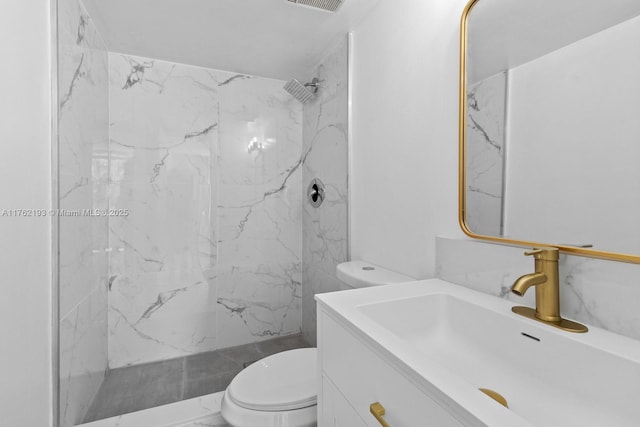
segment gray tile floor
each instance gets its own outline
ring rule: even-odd
[[[290,349],[308,347],[301,334],[297,334],[256,343],[228,348],[169,360],[114,369],[109,371],[83,422],[88,422],[149,408],[224,390],[235,375],[247,365],[266,356]]]

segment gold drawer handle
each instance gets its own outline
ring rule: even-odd
[[[370,404],[370,412],[383,427],[390,427],[388,423],[384,420],[385,411],[384,407],[378,402],[377,402]]]

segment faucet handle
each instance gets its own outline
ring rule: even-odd
[[[527,251],[523,254],[526,256],[534,256],[535,259],[540,259],[544,260],[557,261],[559,258],[559,252],[558,248],[545,247],[547,248],[535,248],[531,251]]]
[[[541,249],[535,249],[533,250],[524,252],[524,255],[527,256],[531,256],[533,255],[540,254],[544,251]]]

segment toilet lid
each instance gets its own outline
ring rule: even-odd
[[[264,358],[252,364],[239,373],[232,381],[227,389],[227,393],[231,400],[240,406],[248,409],[268,411],[281,411],[298,409],[315,405],[317,401],[317,348],[306,348],[286,351]]]

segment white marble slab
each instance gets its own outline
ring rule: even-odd
[[[108,73],[106,48],[93,23],[80,2],[76,0],[60,0],[58,15],[59,46],[58,77],[58,131],[59,208],[66,211],[102,209],[107,208],[108,160]],[[107,364],[107,314],[108,232],[107,217],[73,216],[60,216],[59,223],[60,372],[60,422],[63,427],[74,425],[82,420],[103,379]]]
[[[219,339],[226,347],[244,344],[292,334],[300,332],[301,314],[301,266],[299,262],[288,264],[261,264],[226,268],[218,278],[219,293],[218,304]]]
[[[210,70],[110,53],[110,102],[111,131],[110,208],[129,210],[129,215],[112,217],[109,225],[111,242],[109,312],[109,364],[114,367],[165,359],[217,348],[216,338],[215,289],[212,285],[216,253],[215,191],[212,185],[212,166],[215,159],[218,121],[217,76]]]
[[[467,155],[466,174],[467,196],[466,205],[466,221],[469,228],[477,234],[490,235],[502,235],[503,217],[503,176],[505,149],[507,73],[500,73],[475,84],[468,88],[467,105],[467,116],[466,151]]]
[[[640,273],[640,265],[581,257],[561,255],[559,266],[560,274],[560,300],[561,314],[566,317],[636,339],[640,339],[640,316],[637,305],[640,295],[640,285],[637,278]],[[522,298],[511,293],[510,289],[516,278],[534,271],[534,264],[532,258],[523,255],[525,249],[494,244],[468,239],[437,237],[437,264],[438,278],[528,306],[535,307],[535,293],[532,289]]]
[[[130,215],[110,220],[111,257],[110,261],[109,366],[116,367],[193,354],[300,331],[301,207],[301,183],[302,107],[281,88],[285,82],[111,53],[110,60],[111,130],[110,208],[129,209]]]
[[[108,152],[108,96],[107,55],[104,45],[100,44],[94,25],[80,4],[74,0],[65,0],[60,3],[59,101],[59,139],[58,143],[59,197],[59,208],[65,210],[106,208],[107,203],[106,193]],[[60,217],[60,312],[63,317],[98,286],[103,286],[106,274],[107,218],[83,217]],[[76,35],[72,40],[68,35],[69,31]]]
[[[60,320],[60,418],[62,426],[72,426],[82,421],[88,409],[104,378],[106,369],[107,341],[106,337],[107,325],[106,294],[105,289],[96,289],[79,304],[65,317]]]
[[[226,73],[219,73],[220,118],[219,163],[218,163],[220,182],[225,185],[258,185],[263,184],[278,189],[290,172],[297,170],[300,159],[302,123],[302,105],[282,89],[285,82],[278,80]]]
[[[336,265],[347,260],[347,227],[348,95],[348,42],[345,37],[328,55],[315,70],[315,74],[321,81],[316,98],[304,106],[304,135],[303,196],[303,257],[302,328],[305,339],[311,343],[316,343],[316,307],[314,294],[344,289],[342,284],[335,276]],[[318,208],[312,207],[306,199],[306,192],[309,181],[318,177],[325,185],[325,202]]]
[[[199,426],[214,427],[229,427],[220,414],[221,400],[224,392],[211,394],[139,411],[79,425],[79,427],[195,427]]]
[[[302,106],[284,91],[282,81],[238,75],[220,79],[220,155],[218,159],[219,260],[218,303],[219,340],[222,347],[233,346],[299,332],[301,321],[301,206],[301,188]]]

